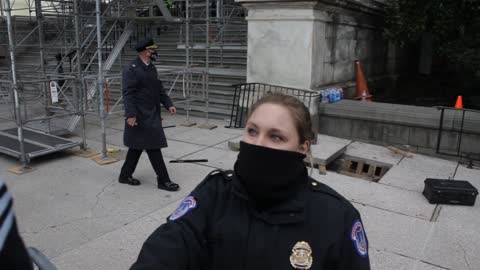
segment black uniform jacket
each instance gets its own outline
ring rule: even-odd
[[[124,143],[127,147],[135,149],[157,149],[167,147],[167,141],[162,127],[160,102],[168,109],[174,105],[166,94],[161,81],[157,79],[157,70],[153,64],[147,65],[138,57],[123,69],[123,99],[126,119],[127,118],[136,116],[138,125],[132,127],[125,123],[124,138]]]
[[[294,254],[293,249],[298,242],[307,242],[311,249],[311,267],[297,269],[327,270],[361,270],[370,269],[367,248],[367,238],[363,238],[363,252],[359,252],[352,237],[352,225],[361,223],[358,211],[345,199],[329,187],[309,178],[308,186],[288,201],[265,212],[261,212],[252,207],[240,183],[232,171],[222,172],[214,171],[187,197],[179,208],[145,241],[136,263],[130,268],[134,270],[159,269],[194,270],[200,269],[211,270],[263,270],[267,269],[278,270],[296,269],[292,265],[291,258],[298,257],[298,253]]]

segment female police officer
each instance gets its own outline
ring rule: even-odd
[[[208,269],[212,270],[237,269],[278,269],[353,269],[360,270],[369,269],[368,243],[358,211],[345,199],[329,187],[308,177],[303,160],[309,149],[311,138],[311,120],[307,108],[296,98],[280,94],[272,94],[262,98],[252,107],[245,129],[234,171],[214,171],[184,200],[173,214],[145,242],[137,260],[131,269]]]

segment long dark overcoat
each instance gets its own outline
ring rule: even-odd
[[[161,118],[161,109],[160,102],[167,109],[173,106],[171,99],[166,94],[161,82],[157,77],[157,70],[153,64],[147,65],[138,57],[123,69],[123,87],[122,91],[125,113],[125,118],[133,117],[137,117],[137,125],[130,127],[125,120],[124,139],[125,146],[134,149],[157,149],[167,147],[167,141],[163,130]]]

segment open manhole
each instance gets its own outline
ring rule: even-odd
[[[377,182],[385,175],[392,166],[391,164],[383,163],[375,160],[371,160],[364,158],[346,155],[342,155],[342,156],[331,163],[327,166],[327,170],[336,171],[337,173],[366,180],[370,181]]]

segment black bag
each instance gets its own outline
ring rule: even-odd
[[[423,194],[431,204],[443,204],[466,205],[473,206],[475,202],[476,197],[478,194],[478,190],[467,181],[448,180],[428,178],[424,182],[425,186]]]

